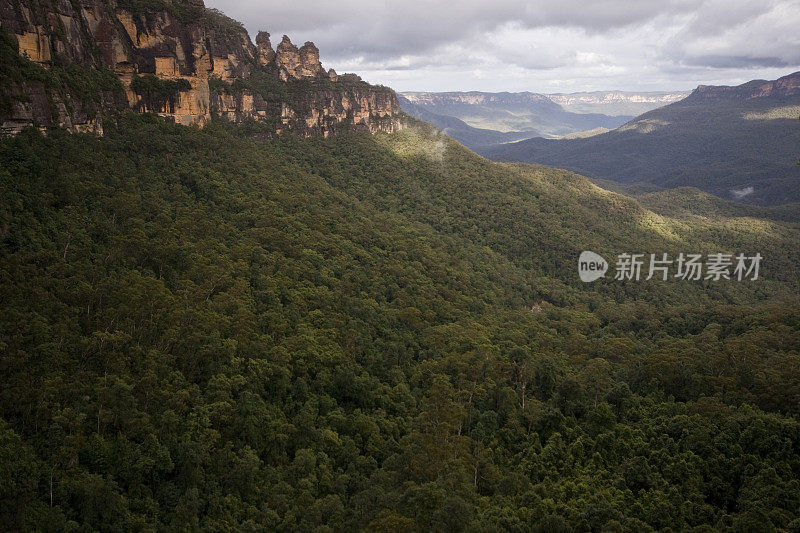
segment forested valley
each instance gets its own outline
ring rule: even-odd
[[[358,531],[800,531],[800,308],[798,304],[798,213],[710,201],[704,211],[657,209],[658,195],[643,201],[601,189],[578,175],[545,167],[490,163],[420,122],[394,134],[349,133],[330,138],[253,140],[259,126],[214,122],[202,130],[169,124],[156,117],[126,112],[106,124],[104,137],[28,130],[0,144],[0,528],[7,531]],[[578,281],[576,260],[582,249],[600,253],[759,252],[766,258],[758,281]]]

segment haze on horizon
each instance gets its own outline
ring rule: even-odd
[[[367,0],[268,2],[261,0],[206,0],[206,4],[243,23],[253,37],[260,29],[270,32],[275,46],[286,33],[298,46],[310,39],[319,47],[324,66],[342,72],[356,72],[368,81],[387,85],[399,91],[504,91],[569,92],[601,90],[662,91],[691,89],[700,84],[737,84],[756,78],[773,79],[800,69],[800,0],[659,0],[547,1],[497,0],[493,2],[463,0],[456,11],[449,2],[422,0]]]

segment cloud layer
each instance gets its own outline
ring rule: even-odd
[[[298,44],[310,39],[319,46],[325,67],[357,72],[371,82],[387,84],[399,90],[463,90],[555,92],[610,89],[651,90],[687,89],[700,84],[739,83],[755,78],[774,78],[800,69],[800,0],[602,0],[590,2],[583,0],[510,0],[445,2],[433,0],[365,0],[270,2],[255,0],[205,0],[207,4],[244,23],[252,35],[262,28],[279,38],[285,32]]]

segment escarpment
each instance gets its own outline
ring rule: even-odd
[[[303,136],[329,134],[348,129],[391,132],[400,127],[397,98],[391,89],[367,84],[355,75],[340,75],[322,68],[317,47],[309,41],[298,49],[286,35],[274,50],[268,33],[259,31],[254,45],[243,26],[212,9],[205,8],[202,0],[87,0],[52,2],[48,0],[0,0],[0,126],[4,135],[15,134],[28,125],[43,128],[59,126],[74,131],[102,131],[103,116],[129,108],[141,112],[155,113],[181,124],[203,126],[216,116],[238,122],[254,121],[265,134],[291,133]]]
[[[754,80],[738,86],[718,86],[700,85],[688,96],[693,100],[729,98],[727,99],[748,100],[771,97],[776,98],[790,98],[800,94],[800,72],[795,72],[774,80]]]

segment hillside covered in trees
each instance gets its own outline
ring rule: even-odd
[[[800,531],[800,326],[797,213],[707,200],[703,208],[664,209],[674,199],[651,193],[641,200],[604,190],[568,171],[486,161],[422,123],[393,134],[348,133],[330,138],[251,140],[259,126],[212,121],[204,130],[167,124],[163,119],[127,112],[104,123],[105,137],[30,130],[0,143],[0,530],[135,531],[150,530],[325,531]],[[608,258],[620,253],[761,253],[765,258],[758,281],[578,281],[576,263],[581,250],[594,250]]]
[[[497,161],[519,161],[544,164],[570,169],[587,176],[630,184],[643,182],[665,188],[692,186],[729,200],[762,205],[800,203],[800,168],[795,164],[800,143],[800,71],[771,81],[755,80],[736,86],[700,86],[685,99],[645,113],[626,124],[609,132],[582,139],[553,139],[534,138],[492,147],[480,148],[479,152]]]

